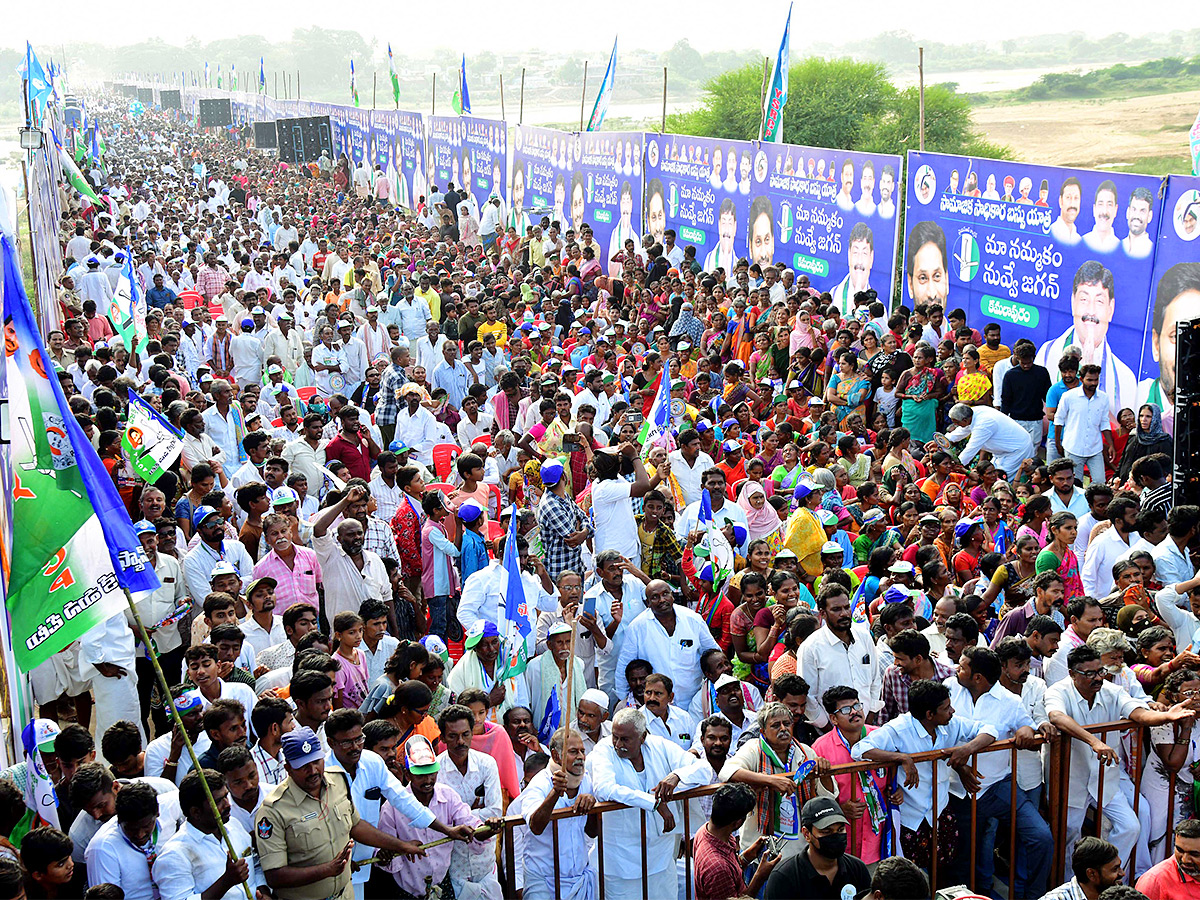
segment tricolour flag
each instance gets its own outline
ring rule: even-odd
[[[643,457],[647,456],[653,447],[659,444],[671,443],[671,403],[668,371],[665,365],[660,372],[659,384],[638,436],[638,441],[641,448]]]
[[[608,109],[615,78],[615,69],[617,54],[617,39],[614,37],[614,43],[608,64],[603,77],[590,118],[587,125],[587,131],[596,131],[600,129]]]
[[[146,300],[134,269],[132,255],[128,255],[121,269],[107,315],[115,330],[129,352],[143,353],[148,341],[148,334],[146,326]]]
[[[59,731],[57,724],[47,719],[35,719],[27,724],[22,731],[21,740],[23,757],[26,764],[25,783],[21,786],[28,812],[9,837],[15,845],[19,847],[21,838],[30,831],[43,826],[59,827],[58,801],[53,781],[42,759],[42,749],[49,753],[54,753],[54,741]]]
[[[75,161],[58,140],[57,136],[51,131],[52,137],[56,143],[63,172],[69,182],[79,194],[97,205],[102,205],[100,199],[77,166]]]
[[[763,115],[760,136],[761,141],[778,143],[783,141],[783,126],[782,113],[788,97],[788,70],[790,62],[790,18],[792,7],[790,6],[773,71],[764,100]]]
[[[126,426],[122,434],[122,446],[135,474],[145,482],[152,484],[162,477],[180,455],[183,447],[183,434],[130,388],[128,392],[129,407]]]
[[[238,88],[236,68],[236,64],[231,64],[230,86],[231,90],[236,92]]]
[[[204,65],[204,86],[206,87],[210,86],[210,64],[206,61]]]
[[[500,680],[518,677],[524,673],[529,659],[527,640],[531,630],[528,606],[520,568],[520,559],[517,546],[517,516],[513,514],[505,545],[503,564],[507,577],[502,635],[504,642],[505,663],[503,675]]]
[[[395,66],[392,49],[389,42],[387,51],[388,57],[389,72],[394,100],[397,109],[400,93],[400,87],[398,77]]]
[[[152,591],[161,585],[143,550],[116,487],[70,409],[41,338],[22,283],[15,248],[7,236],[0,236],[3,255],[3,311],[6,330],[6,363],[0,395],[9,397],[11,523],[14,536],[7,600],[15,662],[22,671],[31,670],[128,605],[121,590]]]
[[[465,53],[461,61],[459,73],[459,85],[452,98],[452,106],[457,114],[462,115],[468,115],[472,113],[469,91],[466,78],[465,59]]]
[[[353,103],[356,108],[360,106],[359,96],[356,85],[356,77],[353,59],[350,59],[350,90]]]
[[[266,93],[265,65],[264,58],[260,56],[260,70],[258,82],[258,93]]]

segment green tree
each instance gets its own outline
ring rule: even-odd
[[[974,130],[968,99],[941,86],[931,86],[925,90],[925,147],[927,151],[995,158],[1012,158],[1009,149],[982,139]],[[920,102],[918,88],[910,87],[898,93],[894,103],[873,122],[863,141],[851,149],[880,153],[902,153],[919,149]]]
[[[688,40],[684,38],[677,42],[663,57],[664,64],[668,67],[669,75],[679,78],[685,81],[694,81],[702,77],[704,73],[704,59],[698,51],[693,48]]]

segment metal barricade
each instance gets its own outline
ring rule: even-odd
[[[1044,783],[1049,825],[1054,844],[1051,872],[1051,886],[1064,882],[1067,843],[1075,838],[1067,833],[1068,798],[1070,786],[1072,737],[1060,732],[1050,738],[1037,734],[1035,747],[1048,746],[1049,766]],[[1011,740],[996,742],[971,758],[973,768],[981,754],[1002,753],[1010,754],[1009,771],[1011,775],[1007,880],[1009,900],[1015,900],[1015,876],[1018,839],[1016,818],[1018,746]],[[681,830],[681,847],[685,865],[686,897],[692,894],[692,836],[701,823],[692,823],[688,800],[715,794],[720,783],[673,793],[670,801],[679,803],[681,813],[675,819]],[[1143,761],[1146,756],[1144,729],[1127,719],[1085,727],[1089,733],[1106,736],[1116,732],[1122,737],[1129,734],[1133,745],[1130,761],[1134,786],[1134,813],[1138,812]],[[504,829],[500,838],[506,896],[516,896],[511,884],[515,866],[513,828],[527,824],[522,816],[504,816]],[[630,808],[614,801],[597,803],[590,813],[599,816],[600,824],[596,840],[600,897],[604,900],[605,844],[604,814]],[[970,874],[968,883],[972,890],[988,891],[990,887],[975,885],[978,792],[968,794],[970,813]],[[554,850],[555,898],[561,900],[559,884],[558,821],[580,815],[571,809],[554,810],[549,817]],[[873,760],[833,766],[830,775],[849,774],[886,769],[893,778],[899,771],[899,764],[882,765]],[[649,900],[647,869],[647,813],[640,810],[641,875],[643,900]],[[938,883],[938,814],[933,816],[930,874],[933,885]],[[1169,775],[1170,789],[1165,838],[1168,847],[1172,845],[1176,775]],[[1100,779],[1095,805],[1095,832],[1098,836],[1103,830],[1104,780]],[[944,761],[949,751],[933,751],[912,755],[913,763]],[[859,800],[859,778],[850,778],[850,796],[839,799]],[[940,766],[934,764],[931,786],[936,803]],[[849,844],[856,845],[858,819],[850,822]],[[891,851],[894,855],[898,837],[893,829]],[[1132,871],[1136,858],[1136,846],[1128,864]]]

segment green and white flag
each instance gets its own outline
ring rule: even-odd
[[[65,176],[74,189],[83,197],[85,197],[97,205],[102,205],[100,199],[81,172],[68,152],[60,144],[58,147],[61,167]]]
[[[112,616],[128,608],[122,588],[147,592],[161,586],[142,548],[115,485],[70,410],[37,328],[21,279],[15,248],[7,236],[0,235],[3,257],[3,313],[6,326],[6,357],[0,393],[8,398],[11,444],[7,449],[4,474],[11,499],[11,563],[6,598],[16,665],[27,673]]]
[[[131,388],[128,392],[129,408],[127,423],[122,434],[122,446],[135,474],[145,482],[152,484],[162,477],[180,455],[183,447],[182,434],[137,394]]]
[[[107,314],[114,329],[130,353],[143,353],[148,342],[148,334],[146,326],[146,302],[133,267],[133,257],[128,254],[121,270]]]

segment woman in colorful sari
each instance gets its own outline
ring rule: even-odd
[[[743,381],[744,368],[740,362],[729,362],[724,369],[724,388],[722,394],[723,400],[731,406],[735,406],[747,399],[756,404],[759,402],[759,396],[749,385]]]
[[[896,398],[902,401],[901,420],[913,439],[922,444],[928,443],[936,432],[936,413],[939,401],[946,396],[947,390],[946,382],[940,371],[932,367],[934,356],[933,349],[923,342],[916,347],[913,354],[914,366],[901,375],[896,387]]]
[[[783,464],[783,454],[779,446],[778,435],[773,431],[765,431],[762,436],[761,443],[761,451],[757,457],[763,464],[765,473],[773,474],[777,467]],[[782,395],[776,398],[777,403],[780,399],[787,400]],[[767,490],[772,490],[769,486],[764,485]]]
[[[795,489],[800,478],[804,473],[804,468],[800,463],[800,449],[795,443],[788,443],[781,450],[781,462],[771,471],[770,478],[774,493],[789,493]]]
[[[1037,572],[1049,570],[1057,571],[1063,580],[1064,586],[1063,606],[1075,597],[1084,595],[1078,559],[1072,549],[1077,533],[1077,520],[1075,514],[1065,511],[1061,511],[1050,515],[1048,528],[1050,539],[1045,548],[1039,554],[1036,561]]]
[[[789,349],[791,354],[801,347],[814,349],[824,345],[823,337],[812,325],[811,316],[809,312],[802,310],[797,314],[794,327],[790,334]]]
[[[793,493],[793,498],[800,505],[789,518],[785,527],[784,546],[794,553],[805,573],[812,579],[823,573],[824,567],[821,561],[820,552],[826,540],[825,530],[816,514],[822,498],[822,488],[806,478],[799,482]]]
[[[783,524],[773,507],[767,501],[766,492],[762,482],[747,480],[736,503],[746,513],[749,542],[762,538],[770,540],[774,534],[782,531]]]
[[[825,399],[835,413],[840,427],[844,425],[846,419],[853,414],[865,415],[865,404],[871,393],[871,380],[859,370],[859,362],[853,351],[846,349],[841,352],[838,359],[838,371],[831,374],[825,394]]]
[[[823,466],[814,470],[811,474],[812,481],[819,486],[822,496],[819,508],[838,513],[844,506],[844,502],[838,489],[836,477],[832,470]]]
[[[955,389],[959,401],[969,405],[991,405],[993,388],[990,378],[980,369],[980,356],[978,350],[971,345],[963,351],[962,366],[956,377]]]
[[[773,356],[771,352],[770,339],[766,331],[761,331],[755,334],[753,343],[754,347],[749,359],[749,370],[755,384],[772,379],[772,370]]]

